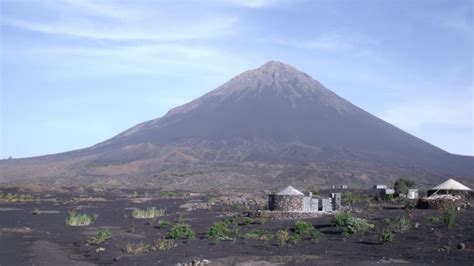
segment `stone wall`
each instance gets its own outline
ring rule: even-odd
[[[257,211],[249,212],[244,214],[249,217],[257,219],[262,218],[273,220],[283,220],[302,219],[306,219],[320,217],[326,215],[327,215],[327,213],[319,212],[295,212],[275,211],[259,210]]]
[[[332,199],[330,198],[322,198],[321,201],[321,211],[325,212],[329,212],[333,211],[332,203]]]
[[[341,208],[341,193],[331,193],[332,203],[333,212],[334,211],[339,211]]]
[[[272,211],[303,211],[303,200],[304,196],[300,195],[269,195],[269,210]]]

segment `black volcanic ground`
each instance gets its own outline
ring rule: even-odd
[[[142,123],[104,142],[86,149],[60,154],[20,160],[5,160],[0,163],[0,181],[74,185],[85,184],[119,186],[143,186],[194,189],[202,190],[216,188],[257,188],[283,186],[288,183],[312,186],[329,186],[333,184],[349,184],[357,186],[366,186],[375,182],[391,182],[400,176],[408,176],[423,184],[434,184],[449,177],[456,177],[471,185],[474,174],[474,158],[450,154],[403,131],[355,106],[332,92],[306,74],[301,72],[286,64],[271,61],[256,69],[242,73],[211,92],[189,103],[171,110],[164,117]]]

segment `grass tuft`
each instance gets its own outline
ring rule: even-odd
[[[69,215],[66,220],[66,225],[69,226],[87,226],[91,224],[93,220],[93,217],[84,213],[78,213],[74,211],[70,211],[72,212],[69,212]]]
[[[138,243],[128,243],[126,247],[126,253],[133,255],[136,255],[146,253],[150,251],[151,251],[152,247],[150,244],[142,243],[144,242],[140,242]]]
[[[142,209],[134,209],[132,213],[132,217],[135,219],[150,219],[158,217],[164,216],[166,209],[164,208],[157,209],[156,207],[148,207],[150,208]]]
[[[106,229],[108,230],[102,230],[93,235],[88,238],[87,243],[90,245],[98,245],[105,242],[106,241],[111,238],[112,234],[110,230]]]
[[[0,192],[0,201],[13,203],[18,202],[23,202],[32,201],[36,199],[31,195],[29,194],[11,194],[13,193],[1,194]]]
[[[162,251],[168,250],[177,246],[177,245],[174,240],[170,239],[159,239],[161,240],[156,240],[154,243],[153,249],[155,250]]]

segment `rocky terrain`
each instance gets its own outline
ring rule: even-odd
[[[420,184],[433,185],[451,176],[471,186],[474,182],[474,157],[453,155],[419,139],[368,113],[332,92],[306,74],[286,64],[271,61],[256,69],[242,73],[211,92],[189,103],[171,110],[163,117],[139,124],[106,141],[85,149],[40,157],[0,161],[0,182],[22,184],[44,184],[62,186],[91,185],[113,187],[152,187],[159,188],[205,190],[235,188],[268,188],[285,186],[289,184],[323,187],[340,184],[348,184],[354,187],[366,187],[376,183],[392,183],[397,177],[408,176]]]
[[[334,226],[335,216],[331,215],[299,221],[295,220],[275,221],[262,218],[249,219],[244,216],[247,211],[264,207],[266,199],[265,193],[232,192],[227,194],[153,190],[106,190],[98,188],[77,188],[27,190],[12,188],[0,188],[0,265],[216,265],[270,265],[367,264],[390,263],[430,264],[443,265],[471,265],[474,260],[474,214],[472,208],[454,212],[452,223],[446,223],[446,213],[442,211],[412,209],[414,202],[407,201],[381,202],[374,201],[370,191],[353,191],[349,201],[343,203],[350,216],[365,220],[371,225],[363,231],[348,234],[344,227]],[[137,210],[144,210],[156,207],[153,217],[143,218]],[[82,224],[70,218],[72,213],[86,216],[89,220]],[[186,234],[174,235],[177,225],[184,225]],[[320,191],[321,196],[332,191]]]

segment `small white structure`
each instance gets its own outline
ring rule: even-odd
[[[408,189],[407,195],[407,199],[417,199],[419,196],[418,189]]]
[[[387,185],[377,185],[377,184],[372,187],[377,190],[383,189],[387,189]]]
[[[434,187],[428,191],[428,196],[439,194],[456,194],[473,191],[470,188],[464,185],[453,179],[449,179],[444,182]]]

